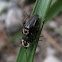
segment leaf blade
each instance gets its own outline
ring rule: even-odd
[[[47,14],[48,14],[47,17],[46,23],[47,22],[53,18],[55,16],[61,11],[62,11],[62,0],[57,0],[50,8],[50,9]]]
[[[20,47],[20,50],[16,62],[33,62],[35,51],[38,43],[38,40],[41,32],[41,30],[37,33],[36,40],[34,42],[35,42],[35,44],[31,44],[30,47],[27,48],[27,49],[24,49],[23,46]],[[46,0],[38,0],[36,1],[35,7],[32,13],[32,16],[33,14],[38,14],[41,20],[43,20],[45,18],[47,11],[49,7],[50,6],[51,0],[48,0],[46,1]],[[41,5],[43,6],[41,7]],[[43,14],[42,12],[44,12]],[[40,5],[39,5],[40,4]],[[39,6],[40,6],[40,7]],[[43,7],[44,7],[44,8]],[[40,11],[39,11],[40,10]],[[42,15],[41,14],[42,14]],[[41,18],[42,17],[42,18]],[[40,25],[41,26],[41,25]],[[23,55],[22,54],[23,54]],[[25,60],[25,61],[24,61]]]

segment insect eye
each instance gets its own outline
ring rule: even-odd
[[[27,33],[27,30],[24,30],[25,33]]]
[[[23,29],[23,34],[28,35],[29,34],[29,30],[25,29]]]
[[[29,47],[29,43],[25,41],[22,39],[22,45],[25,47]]]

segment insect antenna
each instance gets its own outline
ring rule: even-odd
[[[24,15],[26,15],[24,19],[25,21],[30,18],[30,14],[29,16],[24,10]]]

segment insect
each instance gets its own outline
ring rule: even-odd
[[[33,43],[33,39],[34,40],[36,35],[39,30],[40,26],[40,22],[39,15],[34,15],[28,20],[30,21],[27,21],[24,25],[22,33],[23,33],[22,38],[22,45],[26,48],[30,46],[30,42]]]

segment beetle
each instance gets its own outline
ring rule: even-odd
[[[39,30],[40,26],[40,22],[39,15],[36,15],[36,14],[32,16],[23,26],[22,34],[23,32],[22,41],[22,45],[26,48],[30,46],[30,43],[33,43],[34,38],[35,40],[36,35]],[[44,22],[43,23],[44,25]]]
[[[22,45],[25,47],[29,47],[30,43],[29,45],[30,41],[32,43],[35,38],[36,34],[38,31],[40,26],[40,22],[39,15],[33,15],[23,26],[22,34],[23,32],[22,39]]]

